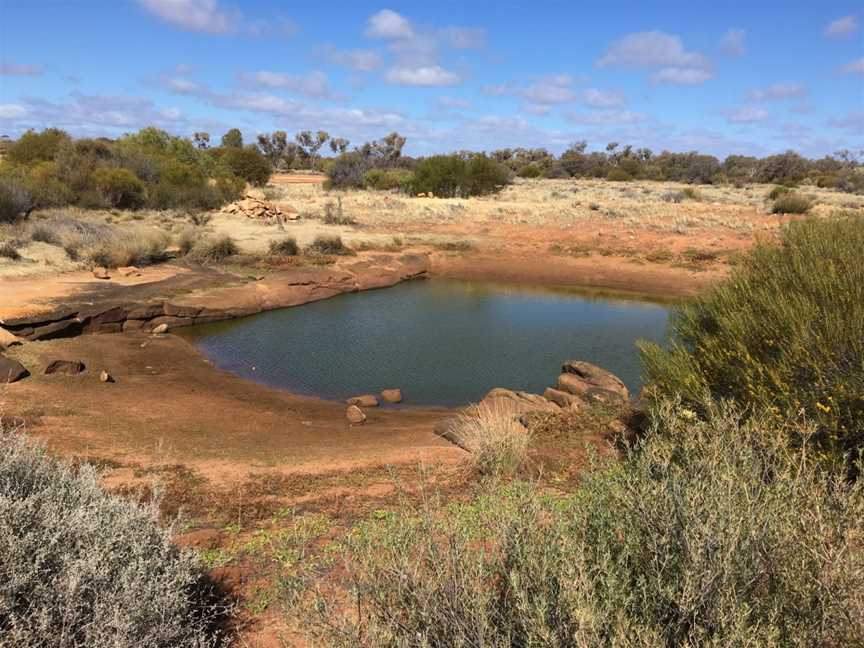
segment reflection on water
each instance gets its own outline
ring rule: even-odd
[[[539,392],[554,382],[563,360],[578,359],[590,361],[616,373],[635,392],[640,386],[639,358],[634,344],[637,339],[662,341],[666,339],[667,307],[656,304],[570,290],[433,280],[408,282],[387,289],[340,296],[332,299],[233,321],[191,327],[182,331],[219,367],[260,382],[299,393],[338,399],[391,387],[401,387],[409,404],[456,405],[478,400],[493,386]]]

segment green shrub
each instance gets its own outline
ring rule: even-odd
[[[198,648],[219,645],[218,627],[228,611],[216,596],[193,554],[178,550],[171,541],[171,531],[159,528],[157,503],[142,506],[101,491],[97,472],[87,465],[74,469],[48,456],[41,448],[30,444],[0,419],[0,560],[0,644],[20,648],[85,646]]]
[[[531,163],[524,166],[520,168],[517,175],[522,178],[537,178],[541,176],[542,172],[539,166],[535,164]]]
[[[663,409],[646,441],[621,460],[594,460],[592,468],[581,473],[578,491],[561,499],[542,493],[535,485],[495,485],[473,501],[441,507],[428,494],[422,505],[362,525],[349,539],[347,565],[354,586],[350,602],[318,599],[320,637],[326,645],[389,648],[440,646],[541,647],[567,648],[630,646],[652,647],[739,646],[852,646],[864,642],[864,608],[860,590],[864,561],[860,545],[864,532],[864,484],[845,485],[840,475],[823,473],[806,456],[774,441],[781,431],[758,421],[740,422],[731,412],[712,412],[706,422],[692,421],[692,412]]]
[[[295,238],[293,237],[287,237],[279,240],[272,240],[269,245],[269,251],[271,255],[278,256],[296,256],[299,252],[299,248]]]
[[[444,197],[454,197],[464,195],[466,178],[466,162],[456,155],[437,155],[422,159],[416,166],[412,183],[412,193],[433,193],[437,196]]]
[[[471,157],[466,166],[465,195],[470,196],[480,196],[490,194],[498,191],[509,182],[509,172],[504,166],[484,154],[479,154]]]
[[[245,148],[236,148],[230,147],[225,149],[223,159],[229,170],[236,176],[245,180],[254,186],[265,186],[272,173],[272,167],[269,161],[255,147]]]
[[[6,159],[15,164],[28,165],[43,161],[53,161],[60,148],[70,140],[68,134],[61,130],[53,128],[48,128],[39,133],[31,130],[23,134],[19,139],[8,146],[5,155]]]
[[[609,170],[606,175],[606,179],[610,181],[614,181],[619,182],[624,181],[628,181],[632,180],[632,176],[626,171],[622,169],[616,167]]]
[[[782,246],[760,245],[744,258],[728,280],[675,312],[670,323],[674,341],[668,350],[653,344],[641,344],[649,399],[678,396],[696,412],[707,393],[717,399],[732,399],[743,408],[775,412],[779,419],[802,411],[816,423],[818,434],[811,445],[831,460],[841,461],[843,454],[864,449],[864,266],[861,262],[861,251],[864,247],[864,219],[855,216],[823,220],[809,220],[792,223],[783,229]]]
[[[314,254],[327,255],[334,255],[351,256],[356,254],[353,250],[345,245],[340,236],[317,236],[314,240],[307,248],[307,252]]]
[[[56,162],[41,162],[36,164],[29,170],[27,184],[34,204],[34,208],[39,209],[68,205],[74,198],[73,193],[66,184],[61,181],[58,175],[58,167]]]
[[[397,189],[402,189],[410,185],[414,175],[409,170],[399,169],[388,170],[380,169],[371,169],[365,173],[364,180],[365,184],[368,188],[387,191]]]
[[[227,235],[217,237],[203,240],[196,243],[189,254],[190,258],[199,263],[219,263],[239,253],[239,249],[235,241]]]
[[[133,208],[140,207],[144,201],[144,184],[128,169],[109,167],[102,167],[93,172],[92,178],[96,188],[112,208]]]
[[[772,213],[779,214],[803,214],[808,212],[812,206],[811,201],[806,197],[800,194],[793,192],[789,192],[783,194],[775,200],[772,206]]]

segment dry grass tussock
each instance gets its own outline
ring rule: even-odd
[[[525,464],[531,439],[529,431],[519,422],[518,410],[506,399],[491,399],[469,407],[457,416],[454,429],[455,435],[462,439],[469,454],[466,461],[471,471],[480,475],[497,477],[515,475]]]

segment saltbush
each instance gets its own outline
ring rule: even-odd
[[[557,498],[526,484],[495,485],[472,502],[442,507],[428,494],[419,508],[411,507],[361,526],[350,538],[346,564],[354,586],[349,605],[319,599],[320,637],[327,645],[387,648],[462,646],[570,648],[628,646],[681,648],[699,646],[850,646],[864,643],[864,599],[859,588],[864,574],[864,553],[859,549],[864,527],[864,483],[846,484],[840,474],[825,472],[779,440],[780,429],[761,419],[742,420],[731,410],[711,410],[705,421],[695,420],[691,411],[666,407],[656,417],[650,435],[622,459],[593,460],[574,494]],[[807,424],[793,424],[806,439]]]
[[[623,169],[615,167],[609,170],[606,175],[606,179],[610,181],[620,182],[632,180],[632,176],[628,172]]]
[[[180,648],[201,648],[219,644],[218,625],[226,611],[191,553],[180,551],[171,542],[170,531],[158,526],[158,504],[141,505],[107,494],[99,488],[97,472],[86,465],[75,470],[30,444],[0,419],[0,621],[0,645],[19,648],[69,648],[89,646]]]
[[[803,214],[808,212],[812,206],[812,202],[805,196],[791,191],[781,195],[774,201],[771,211],[776,214]]]
[[[810,445],[830,460],[839,461],[847,453],[855,453],[864,448],[864,266],[861,262],[861,251],[864,247],[864,220],[857,216],[794,222],[783,228],[781,245],[761,244],[741,260],[729,279],[675,311],[671,321],[673,341],[668,350],[654,344],[641,345],[649,400],[680,396],[697,413],[706,395],[735,401],[742,409],[773,412],[780,418],[803,412],[816,424],[817,434]]]

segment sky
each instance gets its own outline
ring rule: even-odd
[[[0,0],[0,134],[15,137],[30,128],[60,127],[77,136],[118,136],[151,124],[182,136],[205,130],[217,141],[228,128],[239,127],[248,142],[264,131],[322,129],[357,145],[395,130],[408,137],[406,152],[415,155],[464,149],[489,151],[506,147],[546,148],[558,154],[573,142],[585,140],[593,151],[612,141],[660,150],[759,155],[794,149],[816,158],[843,148],[864,149],[864,11],[860,2],[796,0],[565,2],[479,0],[372,3],[359,0],[280,2],[273,0]]]

